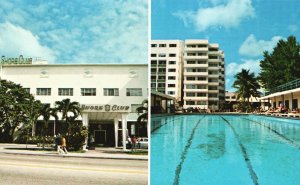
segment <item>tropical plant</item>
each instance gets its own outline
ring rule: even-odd
[[[259,75],[259,79],[263,86],[266,90],[270,90],[278,86],[293,80],[300,78],[300,46],[297,42],[295,36],[289,36],[287,40],[279,40],[276,46],[271,53],[265,51],[263,55],[264,59],[260,61],[261,71]]]
[[[235,77],[235,80],[233,84],[233,87],[237,89],[236,93],[237,95],[237,99],[240,100],[242,101],[240,102],[247,102],[247,104],[249,104],[249,100],[251,96],[254,97],[259,97],[260,95],[259,91],[258,90],[260,87],[259,82],[258,84],[257,79],[254,74],[255,73],[250,73],[250,70],[242,69],[242,71],[237,73],[234,77]]]
[[[65,122],[67,126],[67,133],[70,134],[70,128],[71,120],[75,120],[81,113],[80,104],[77,102],[71,102],[71,100],[69,99],[64,99],[61,101],[56,101],[55,104],[58,111],[62,113],[62,119],[65,119]]]
[[[148,123],[148,101],[147,99],[143,101],[141,105],[142,106],[139,106],[136,110],[138,114],[137,123],[138,127],[144,122]]]
[[[51,108],[50,105],[51,104],[44,104],[41,110],[40,114],[43,118],[42,134],[43,138],[43,150],[44,148],[45,141],[46,135],[46,133],[48,129],[48,124],[51,117],[51,116],[55,118],[56,120],[57,118],[57,110],[55,108]]]
[[[28,111],[33,100],[33,96],[28,92],[20,85],[12,82],[4,80],[0,80],[0,142],[11,142],[14,140],[15,134],[21,127],[26,126],[29,122],[29,116]]]

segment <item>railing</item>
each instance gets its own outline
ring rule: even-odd
[[[273,93],[280,92],[293,89],[300,87],[300,78],[295,80],[294,80],[285,84],[278,86],[265,93],[265,95],[268,95]]]

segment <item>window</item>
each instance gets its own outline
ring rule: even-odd
[[[206,93],[197,93],[197,97],[206,97]]]
[[[81,96],[96,96],[96,88],[81,88]]]
[[[165,53],[161,53],[157,56],[162,57],[166,57],[166,54]]]
[[[154,73],[156,72],[156,68],[151,68],[151,72]]]
[[[188,68],[187,67],[186,72],[207,72],[207,69],[205,68]]]
[[[170,61],[167,63],[171,65],[176,64],[176,61]]]
[[[218,75],[218,71],[209,71],[209,75]]]
[[[220,66],[216,63],[209,63],[209,67],[217,67]]]
[[[186,95],[186,97],[195,97],[195,93],[193,93],[187,92]]]
[[[197,85],[187,84],[186,87],[186,89],[206,89],[206,85]]]
[[[159,47],[166,47],[166,44],[159,44]]]
[[[176,72],[176,69],[174,68],[170,68],[169,70],[168,68],[168,72]]]
[[[168,84],[168,87],[175,87],[175,84]]]
[[[160,88],[164,88],[165,87],[165,83],[158,83],[158,87]]]
[[[157,61],[155,60],[151,60],[151,64],[157,64]]]
[[[156,84],[155,83],[151,83],[151,88],[156,88]]]
[[[209,82],[218,82],[218,78],[209,78]]]
[[[61,96],[73,96],[73,88],[58,88],[58,95]]]
[[[160,68],[159,67],[158,72],[166,72],[166,69],[164,68]]]
[[[218,94],[208,94],[208,97],[213,98],[217,98],[218,96]]]
[[[171,95],[175,95],[175,91],[168,91],[168,94]]]
[[[37,95],[46,96],[50,96],[51,94],[51,88],[37,88],[37,92],[36,93]]]
[[[168,57],[176,57],[176,54],[172,53],[168,55],[170,56]]]
[[[159,60],[159,64],[162,65],[166,65],[166,61],[164,60]]]
[[[126,91],[126,95],[129,96],[142,96],[142,88],[127,88]]]
[[[176,77],[174,76],[168,76],[168,80],[176,80]]]
[[[119,89],[117,88],[104,88],[104,96],[119,96]]]
[[[156,76],[151,76],[151,80],[156,80]]]
[[[140,104],[131,104],[131,111],[132,113],[136,113],[137,112],[136,109],[141,106],[143,105]]]
[[[197,105],[207,105],[207,102],[205,101],[197,101]]]
[[[161,80],[165,80],[165,76],[158,76],[158,79]]]
[[[186,101],[186,105],[195,105],[195,102],[193,101]]]
[[[152,57],[156,57],[157,55],[152,53],[151,56]]]
[[[195,81],[197,79],[194,77],[187,77],[187,81]]]
[[[201,81],[206,81],[208,79],[205,77],[198,77],[198,80]]]
[[[208,86],[208,90],[218,90],[218,86]]]
[[[157,44],[151,44],[151,47],[157,47]]]
[[[177,44],[169,44],[169,47],[177,47]]]

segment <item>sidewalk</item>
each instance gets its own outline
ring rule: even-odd
[[[50,148],[45,148],[44,152],[41,148],[42,147],[37,147],[37,145],[28,144],[26,150],[26,144],[4,144],[0,143],[0,154],[2,153],[7,154],[28,155],[46,156],[59,157],[67,157],[80,158],[109,159],[113,159],[134,160],[148,160],[148,155],[139,155],[131,154],[123,152],[121,148],[105,147],[97,148],[94,150],[89,150],[83,153],[71,152],[67,154],[57,154],[57,152]]]

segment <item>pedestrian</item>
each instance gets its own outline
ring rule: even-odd
[[[62,137],[61,142],[62,149],[65,154],[67,154],[68,153],[66,147],[67,143],[66,145],[66,141],[65,137]]]
[[[137,139],[137,143],[139,150],[141,147],[141,138],[139,136]]]
[[[55,143],[58,154],[64,153],[63,152],[63,150],[61,148],[61,141],[62,139],[60,133],[58,133],[55,139]]]
[[[137,141],[135,136],[133,136],[131,140],[132,140],[132,148],[133,150],[136,146],[136,141]]]

